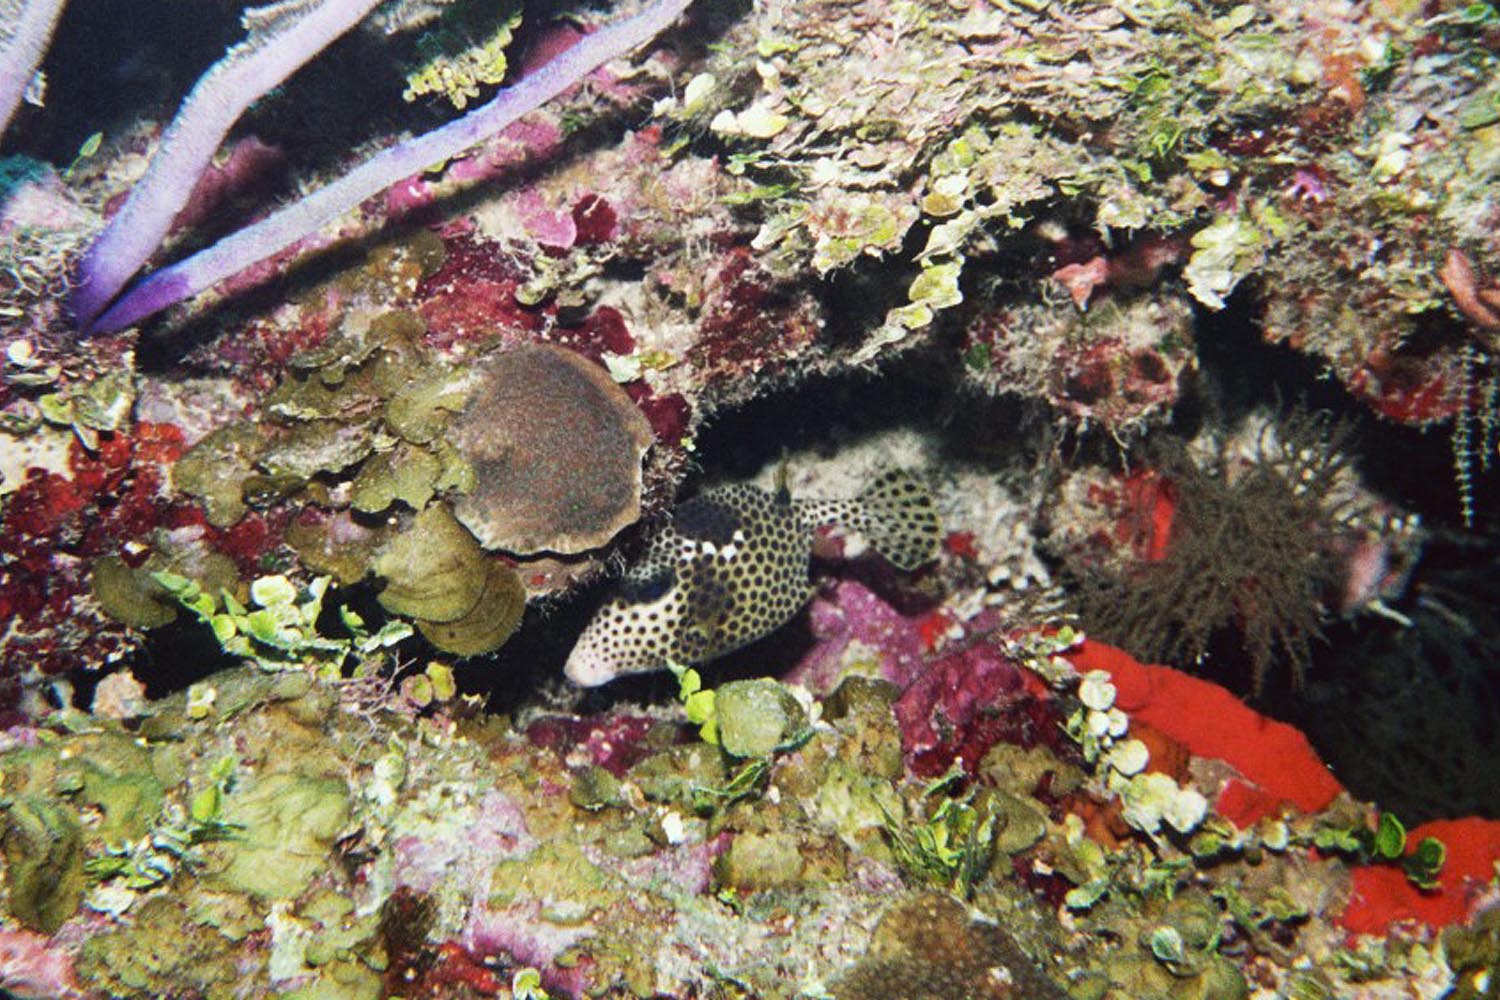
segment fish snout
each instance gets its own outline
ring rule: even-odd
[[[565,676],[574,683],[582,687],[598,687],[613,679],[616,673],[596,648],[591,648],[591,644],[581,639],[568,656],[564,669]]]

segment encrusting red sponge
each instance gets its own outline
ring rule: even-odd
[[[1288,803],[1309,814],[1326,808],[1343,789],[1300,730],[1258,714],[1223,687],[1164,666],[1141,664],[1124,651],[1089,639],[1067,656],[1077,671],[1106,670],[1117,690],[1116,705],[1133,719],[1145,723],[1186,746],[1194,756],[1224,759],[1244,778],[1225,781],[1214,804],[1217,812],[1243,829]],[[1353,933],[1382,934],[1394,923],[1410,920],[1435,928],[1463,922],[1496,874],[1500,856],[1500,820],[1469,818],[1428,822],[1407,832],[1409,850],[1430,836],[1439,839],[1447,850],[1437,889],[1423,890],[1414,885],[1399,866],[1386,863],[1353,866],[1349,904],[1336,919],[1340,926]]]
[[[1464,922],[1488,883],[1496,877],[1496,865],[1500,860],[1500,821],[1473,817],[1427,822],[1407,832],[1408,849],[1431,836],[1443,842],[1447,856],[1435,890],[1422,890],[1413,885],[1397,865],[1367,865],[1354,868],[1349,903],[1337,920],[1341,927],[1356,933],[1383,934],[1391,923],[1412,920],[1436,928]]]
[[[1142,664],[1125,652],[1100,642],[1087,639],[1080,648],[1065,655],[1079,672],[1102,670],[1109,673],[1117,691],[1116,706],[1133,718],[1146,723],[1186,746],[1195,756],[1221,759],[1232,765],[1249,783],[1227,782],[1216,803],[1216,810],[1239,826],[1246,827],[1287,801],[1303,812],[1320,812],[1344,789],[1298,729],[1260,715],[1225,688],[1168,667]]]

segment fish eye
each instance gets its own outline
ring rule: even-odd
[[[620,594],[623,599],[631,603],[648,603],[659,599],[669,591],[675,582],[675,573],[668,567],[664,567],[650,575],[632,577],[628,575],[621,581]]]

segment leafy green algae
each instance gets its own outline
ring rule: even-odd
[[[245,482],[256,474],[253,464],[265,447],[267,439],[255,425],[233,424],[212,431],[175,463],[172,470],[173,484],[177,489],[203,502],[209,523],[217,527],[227,527],[239,521],[249,509],[242,496]]]
[[[392,538],[373,560],[372,570],[387,581],[378,598],[382,606],[391,612],[429,621],[454,621],[475,607],[485,588],[486,570],[484,553],[476,541],[444,505],[434,505],[421,511],[408,529]]]
[[[134,628],[148,629],[168,624],[177,618],[177,610],[166,590],[146,574],[138,573],[117,556],[106,556],[95,561],[91,567],[90,583],[95,598],[110,617]]]
[[[390,451],[377,454],[362,465],[353,482],[350,503],[355,510],[366,513],[380,513],[399,501],[414,509],[422,510],[434,495],[441,467],[438,459],[428,452],[402,443]]]
[[[258,420],[222,427],[206,437],[177,463],[176,487],[203,502],[212,525],[232,525],[254,505],[307,503],[307,514],[287,527],[286,540],[308,567],[353,585],[372,573],[386,582],[378,600],[389,613],[413,619],[430,643],[446,652],[468,657],[498,648],[517,628],[526,600],[525,588],[505,564],[488,556],[451,514],[451,502],[477,487],[474,469],[445,433],[450,420],[465,407],[473,386],[473,371],[455,369],[420,342],[426,326],[417,314],[399,311],[380,314],[354,313],[323,344],[292,359],[293,373],[265,398]],[[140,628],[163,624],[167,617],[148,581],[107,562],[96,571],[96,588],[116,616]]]
[[[1069,767],[1042,748],[986,756],[978,791],[917,780],[902,765],[887,686],[849,681],[798,745],[760,761],[757,779],[732,796],[701,793],[731,786],[745,761],[703,741],[667,746],[617,777],[529,739],[498,719],[471,719],[450,703],[420,721],[385,711],[361,687],[240,668],[200,682],[215,693],[207,712],[191,718],[186,694],[154,703],[134,734],[105,719],[91,732],[53,733],[41,745],[0,754],[0,795],[32,830],[30,840],[5,843],[9,908],[29,905],[53,922],[79,911],[79,892],[57,899],[30,890],[42,880],[15,860],[46,836],[57,843],[45,865],[52,873],[105,852],[98,824],[157,837],[211,789],[224,838],[197,845],[165,879],[138,890],[111,876],[87,891],[87,906],[108,914],[74,956],[79,977],[89,990],[117,995],[270,995],[366,1000],[440,962],[438,946],[474,942],[473,960],[536,964],[575,995],[656,996],[729,983],[725,996],[789,996],[785,969],[806,970],[797,987],[814,996],[987,996],[983,975],[1000,963],[1027,997],[1059,995],[1045,981],[1073,971],[1071,996],[1103,996],[1111,983],[1137,997],[1237,999],[1245,994],[1237,970],[1216,949],[1228,917],[1222,906],[1165,864],[1138,890],[1121,873],[1114,890],[1064,932],[1054,913],[1011,877],[1012,862],[1069,873],[1067,830],[1029,795],[1041,778]],[[959,903],[904,891],[888,845],[892,821],[907,835],[943,822],[933,804],[960,798],[977,817],[991,822],[993,859],[974,871],[970,900],[979,921]],[[1287,883],[1321,885],[1310,858],[1298,870],[1271,853],[1253,867],[1191,870],[1271,913],[1277,872]],[[662,720],[641,739],[641,748],[669,745],[692,727]],[[394,910],[420,908],[417,936],[397,945]],[[1134,870],[1151,859],[1144,849],[1110,855],[1096,846],[1103,863]],[[1298,896],[1296,912],[1319,913],[1322,903]]]
[[[434,504],[420,511],[406,530],[395,535],[378,551],[370,567],[387,582],[377,598],[387,611],[415,619],[423,635],[439,649],[465,657],[491,651],[505,642],[520,624],[527,593],[513,569],[483,551],[473,536],[456,520],[445,504]]]
[[[527,594],[519,576],[513,569],[497,560],[491,559],[486,562],[484,587],[474,606],[457,619],[444,622],[417,620],[417,629],[437,649],[462,657],[475,656],[497,649],[506,642],[519,626],[524,612]]]
[[[462,411],[472,386],[470,374],[435,365],[431,372],[407,382],[386,403],[385,420],[390,429],[406,441],[419,445],[431,444],[446,427],[451,416]]]

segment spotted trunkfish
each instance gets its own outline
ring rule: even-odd
[[[886,559],[901,570],[912,570],[935,557],[942,530],[929,490],[907,472],[885,472],[854,500],[793,500],[784,486],[772,493],[746,483],[713,488],[679,505],[670,522],[650,541],[642,558],[627,569],[617,589],[586,627],[568,659],[564,673],[581,686],[597,686],[623,675],[709,661],[761,638],[791,619],[811,599],[810,559],[816,528],[837,523],[859,532]]]

